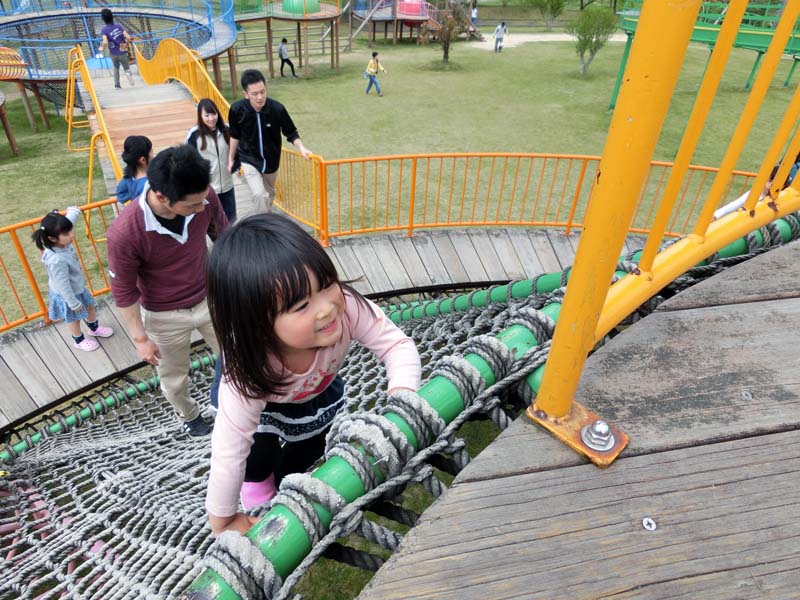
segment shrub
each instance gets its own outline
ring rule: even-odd
[[[547,31],[551,31],[558,18],[564,10],[565,0],[533,0],[532,5],[540,11]]]
[[[597,53],[601,49],[616,30],[618,21],[613,9],[594,6],[589,6],[567,25],[567,31],[576,37],[576,50],[580,59],[580,72],[583,76],[587,73],[589,66]]]

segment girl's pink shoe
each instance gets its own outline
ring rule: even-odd
[[[83,351],[87,351],[87,352],[96,350],[99,346],[98,342],[92,339],[85,338],[79,343],[73,343],[74,347]]]
[[[276,495],[277,491],[274,482],[274,475],[270,475],[268,478],[260,482],[243,482],[241,490],[241,500],[243,507],[247,510],[266,503]]]
[[[98,326],[96,330],[93,331],[88,329],[87,333],[89,336],[98,337],[102,337],[104,338],[112,336],[114,332],[112,328],[105,326]]]

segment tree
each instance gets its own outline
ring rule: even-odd
[[[470,21],[464,4],[450,0],[447,5],[447,10],[440,13],[440,27],[438,32],[438,36],[442,46],[443,56],[443,61],[445,64],[449,63],[449,55],[451,42],[455,41],[460,34],[467,31]]]
[[[551,31],[558,18],[564,10],[565,0],[533,0],[532,5],[539,10],[541,14],[547,31]]]
[[[580,59],[580,75],[585,75],[594,57],[617,29],[617,17],[612,9],[593,6],[588,6],[580,15],[568,24],[567,31],[576,37],[576,50]]]

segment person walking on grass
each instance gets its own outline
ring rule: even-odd
[[[110,337],[114,332],[110,327],[100,326],[96,312],[94,298],[86,287],[86,279],[73,246],[74,236],[74,226],[81,214],[80,208],[72,206],[67,209],[66,217],[55,210],[45,216],[32,236],[34,243],[43,252],[41,259],[48,275],[49,297],[49,318],[53,321],[63,320],[67,323],[75,348],[84,351],[93,351],[99,346],[94,337]],[[80,319],[85,320],[88,328],[87,334],[89,338],[85,337],[81,330]]]
[[[134,80],[130,69],[128,52],[130,43],[132,39],[128,32],[120,25],[114,22],[113,12],[106,8],[101,11],[101,17],[105,25],[101,28],[102,42],[99,48],[101,53],[108,48],[112,61],[114,72],[114,78],[115,88],[121,89],[119,72],[121,64],[125,72],[130,85],[134,86]]]
[[[374,84],[378,96],[382,98],[382,91],[377,76],[379,71],[386,73],[386,71],[380,62],[378,56],[378,52],[372,52],[372,57],[366,68],[366,74],[369,80],[365,93],[368,95]]]
[[[284,65],[288,64],[291,70],[292,76],[293,78],[297,78],[294,66],[292,62],[289,58],[289,54],[287,42],[287,38],[282,38],[281,42],[278,48],[278,53],[281,60],[281,64],[280,69],[281,77],[285,77],[284,72]]]
[[[213,241],[229,226],[222,206],[210,182],[210,165],[192,145],[185,144],[160,151],[150,163],[147,174],[148,181],[140,198],[126,206],[107,231],[108,264],[112,294],[140,358],[156,367],[164,397],[172,406],[183,425],[183,430],[192,436],[209,435],[210,428],[201,415],[198,403],[189,394],[190,349],[192,333],[197,329],[216,355],[220,355],[206,300],[205,272],[207,253],[206,236]]]
[[[269,212],[276,193],[276,184],[281,155],[281,133],[297,148],[303,158],[310,161],[312,152],[304,146],[297,129],[284,105],[267,96],[265,78],[260,71],[253,69],[246,69],[241,76],[241,85],[245,98],[232,103],[228,115],[228,122],[230,130],[230,148],[228,162],[228,167],[232,172],[238,155],[246,182],[253,197],[253,201],[257,212]]]
[[[494,47],[494,52],[498,53],[502,51],[504,42],[504,38],[508,33],[508,29],[506,26],[505,22],[501,22],[501,24],[497,26],[494,32],[493,36],[495,40]]]

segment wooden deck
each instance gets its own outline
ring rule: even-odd
[[[552,230],[496,229],[420,232],[410,238],[403,233],[335,239],[327,250],[343,279],[352,280],[355,287],[366,294],[376,294],[411,288],[485,282],[503,282],[561,270],[572,264],[578,236]],[[47,327],[27,326],[0,337],[0,374],[5,375],[8,392],[0,407],[0,428],[116,373],[140,364],[134,348],[115,313],[113,301],[108,297],[100,302],[100,319],[118,332],[112,338],[100,340],[101,348],[91,354],[72,349],[67,329],[62,323]],[[153,141],[155,151],[182,142],[196,118],[195,107],[184,88],[178,85],[147,86],[137,77],[136,85],[130,88],[123,76],[122,90],[115,90],[110,76],[95,79],[97,94],[115,148],[120,152],[125,138],[131,134],[147,135]],[[254,209],[250,193],[242,178],[235,176],[237,207],[240,218],[252,213]],[[112,194],[116,185],[109,163],[104,161],[109,190]],[[634,237],[626,243],[626,251],[641,246]]]
[[[535,276],[544,272],[558,271],[572,263],[578,235],[567,236],[559,230],[477,230],[466,232],[421,232],[410,239],[404,234],[338,239],[327,250],[343,279],[352,280],[359,291],[370,294],[425,286],[498,281]],[[102,322],[113,327],[117,334],[107,339],[99,339],[100,348],[90,354],[72,348],[69,334],[64,323],[43,327],[36,325],[22,327],[0,337],[0,375],[7,383],[7,392],[0,406],[0,428],[60,399],[118,372],[140,364],[134,348],[116,314],[112,299],[108,296],[100,300],[99,316]],[[237,203],[244,216],[252,211],[246,187],[237,188]],[[628,245],[638,243],[633,238]]]
[[[630,327],[589,358],[576,399],[618,425],[631,436],[630,447],[605,471],[589,464],[522,416],[457,477],[451,489],[428,510],[360,596],[360,600],[428,598],[445,599],[572,598],[701,598],[705,599],[797,598],[800,581],[800,387],[796,326],[800,319],[800,244],[794,243],[741,264],[676,296],[653,314]],[[645,517],[657,523],[654,532],[642,527]]]

